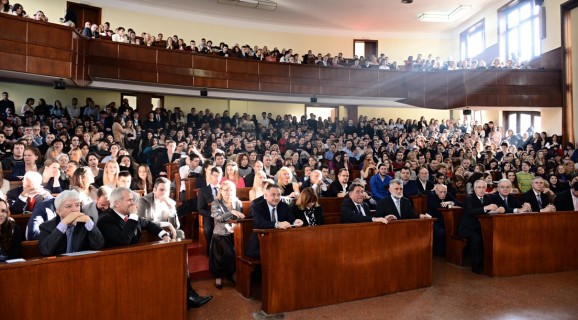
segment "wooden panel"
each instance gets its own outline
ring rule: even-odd
[[[466,98],[467,100],[465,101],[467,101],[466,105],[471,106],[497,106],[498,104],[498,96],[496,95],[490,95],[472,94],[468,94]]]
[[[289,84],[292,79],[288,77],[275,76],[271,76],[261,75],[259,77],[261,83],[272,83],[285,84]]]
[[[146,244],[104,251],[94,254],[71,257],[57,257],[11,264],[0,265],[0,294],[3,298],[2,311],[2,319],[36,319],[39,314],[56,315],[63,319],[85,319],[89,315],[96,315],[103,319],[186,319],[186,253],[186,246],[190,241]],[[152,291],[156,294],[144,294]]]
[[[145,62],[153,64],[157,63],[156,50],[149,48],[126,44],[118,44],[119,52],[119,58],[123,60],[135,62]]]
[[[516,85],[518,86],[527,85],[528,83],[526,76],[529,73],[525,72],[518,72],[518,70],[497,70],[497,83],[499,85]]]
[[[227,80],[219,79],[207,78],[199,77],[195,77],[194,80],[194,85],[197,87],[219,88],[225,89],[228,87],[227,82]]]
[[[290,66],[288,64],[284,64],[264,62],[260,62],[259,65],[259,74],[262,76],[268,76],[285,77],[289,77],[290,74],[289,69]]]
[[[375,83],[378,82],[379,76],[379,72],[372,71],[368,70],[354,69],[350,69],[349,74],[350,79],[353,83],[354,82]]]
[[[7,40],[11,40],[21,42],[27,42],[27,25],[30,19],[16,17],[11,15],[5,14],[0,14],[0,22],[2,33],[1,38]]]
[[[243,59],[227,59],[227,71],[230,73],[241,73],[251,75],[255,75],[259,74],[259,65],[258,61],[247,60]]]
[[[91,77],[97,77],[114,79],[118,79],[119,75],[118,74],[119,71],[117,67],[101,65],[89,64],[88,68],[88,72]]]
[[[193,55],[193,62],[195,69],[211,71],[218,71],[224,73],[226,72],[227,64],[226,58],[206,56],[197,55]]]
[[[230,80],[242,81],[247,82],[253,82],[257,84],[258,86],[259,81],[258,76],[257,76],[253,74],[233,73],[229,73],[231,72],[227,73],[229,81]]]
[[[239,81],[233,80],[229,80],[228,83],[228,87],[229,89],[240,90],[259,91],[260,86],[258,82]]]
[[[319,78],[322,79],[338,79],[342,81],[346,81],[349,82],[349,73],[350,69],[348,68],[319,68]]]
[[[0,50],[4,53],[12,53],[17,54],[26,55],[26,47],[27,47],[25,43],[13,41],[5,39],[0,39]],[[4,60],[6,59],[2,59],[0,60]]]
[[[322,85],[320,88],[320,94],[324,95],[345,96],[351,96],[356,91],[349,88],[345,87],[333,87]]]
[[[72,29],[53,25],[54,24],[30,22],[28,25],[28,43],[49,47],[71,50],[72,46]]]
[[[194,86],[194,77],[190,76],[186,76],[175,74],[158,73],[158,82],[160,83],[167,84],[171,84],[185,86]]]
[[[71,62],[72,60],[72,54],[73,52],[69,50],[65,50],[54,48],[44,46],[32,45],[28,45],[27,50],[28,48],[28,55],[31,56],[40,57],[52,60],[57,60]]]
[[[283,230],[272,229],[258,230],[261,249],[263,311],[272,314],[350,301],[408,290],[430,286],[432,281],[432,251],[433,220],[429,219],[418,220],[393,221],[386,225],[377,223],[341,224]],[[388,243],[396,243],[395,249],[384,250],[382,246],[359,245],[363,243],[367,244]],[[399,239],[406,239],[411,236],[412,241],[400,242]]]
[[[291,65],[291,77],[294,78],[321,79],[320,78],[321,67],[306,66],[306,65],[302,66],[296,65]]]
[[[529,75],[527,79],[527,84],[530,85],[543,86],[541,85],[560,86],[562,81],[561,73],[557,71],[539,70],[528,70]]]
[[[142,71],[131,69],[120,68],[119,71],[119,79],[135,81],[142,82],[156,83],[157,81],[157,73],[153,71],[153,72]]]
[[[482,86],[497,85],[497,72],[490,70],[471,70],[473,71],[464,72],[464,83],[468,86]]]
[[[578,252],[575,245],[578,240],[578,212],[557,212],[547,214],[531,213],[527,214],[483,215],[479,217],[482,230],[484,249],[484,272],[491,276],[513,276],[529,274],[555,272],[578,269]]]
[[[71,78],[71,62],[53,60],[39,57],[35,57],[29,56],[27,64],[27,72],[36,74],[40,74],[54,76],[64,78]]]
[[[193,68],[193,55],[190,53],[178,51],[174,51],[159,49],[156,50],[158,57],[158,63],[161,65],[172,66],[184,68]]]
[[[297,94],[321,94],[321,88],[318,86],[306,86],[296,85],[292,85],[291,88],[291,92]]]
[[[89,48],[89,55],[92,57],[104,57],[114,59],[118,59],[119,55],[119,45],[115,43],[107,41],[91,41]]]
[[[194,76],[197,77],[211,78],[222,79],[227,79],[227,73],[225,72],[218,72],[203,70],[198,69],[194,69]]]
[[[158,73],[162,73],[176,75],[190,76],[190,77],[194,76],[194,69],[191,67],[188,68],[175,66],[171,66],[159,64],[157,66]]]
[[[261,83],[261,91],[268,92],[288,93],[291,92],[291,87],[287,84],[267,83]]]
[[[561,106],[563,102],[563,98],[562,94],[559,94],[555,95],[531,95],[530,98],[530,103],[532,107],[559,107]]]
[[[296,78],[289,78],[292,85],[303,86],[319,86],[321,85],[321,81],[318,79],[314,79]]]

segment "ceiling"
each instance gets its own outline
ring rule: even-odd
[[[188,17],[200,21],[208,21],[218,24],[225,24],[241,26],[249,28],[266,25],[283,27],[283,31],[299,33],[304,30],[363,34],[388,33],[413,33],[430,34],[450,31],[489,5],[508,2],[504,0],[416,0],[411,4],[404,4],[399,0],[364,0],[360,1],[342,0],[276,0],[278,6],[275,11],[271,11],[220,4],[215,0],[94,0],[90,2],[105,4],[130,10],[147,11],[153,14],[162,15],[175,15],[182,18]],[[419,15],[426,12],[438,12],[449,13],[460,5],[471,5],[473,9],[463,17],[451,23],[422,22],[417,19]]]

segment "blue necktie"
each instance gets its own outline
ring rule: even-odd
[[[73,234],[74,226],[69,226],[66,231],[67,242],[67,246],[66,253],[70,253],[74,252],[73,247]]]

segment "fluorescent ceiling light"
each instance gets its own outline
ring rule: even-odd
[[[417,18],[421,21],[428,22],[451,22],[455,21],[464,16],[464,14],[472,10],[472,6],[468,5],[460,5],[454,10],[448,14],[446,13],[424,13]]]
[[[277,6],[277,3],[271,0],[217,0],[218,3],[238,6],[265,10],[272,11],[276,10]]]

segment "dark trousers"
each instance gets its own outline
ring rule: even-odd
[[[469,239],[469,243],[472,260],[472,270],[475,272],[481,272],[483,268],[483,262],[484,254],[483,241],[481,233],[481,230],[476,230],[462,235],[466,238]]]
[[[214,227],[214,218],[210,217],[203,216],[204,235],[206,239],[207,246],[209,249],[212,238]]]
[[[445,256],[446,247],[445,238],[445,230],[444,226],[437,221],[434,223],[433,238],[433,254],[436,256]]]

